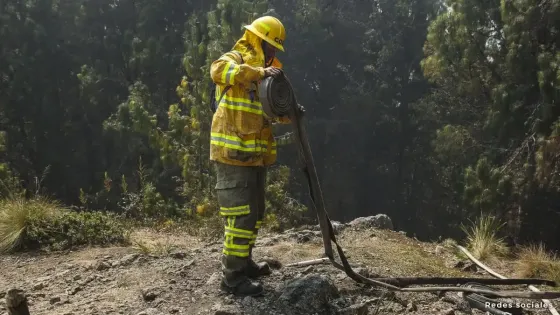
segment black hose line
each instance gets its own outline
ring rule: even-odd
[[[511,297],[531,299],[555,299],[560,298],[560,292],[541,292],[499,291],[457,286],[451,287],[427,287],[405,288],[410,285],[443,284],[463,284],[467,282],[484,282],[484,284],[505,285],[511,285],[513,280],[516,284],[536,284],[556,286],[554,281],[538,279],[507,279],[453,278],[380,278],[374,279],[365,277],[355,272],[350,265],[341,246],[337,242],[332,225],[327,213],[312,154],[303,120],[303,113],[298,110],[298,102],[292,86],[286,75],[283,71],[278,77],[266,77],[259,85],[258,95],[264,112],[270,117],[288,116],[293,126],[297,144],[304,163],[303,170],[307,178],[312,206],[316,212],[322,234],[325,253],[335,268],[342,270],[351,278],[359,283],[380,286],[392,291],[411,292],[435,292],[450,291],[476,293],[487,296],[498,297]],[[334,243],[341,263],[335,261],[332,243]]]
[[[265,78],[260,84],[259,89],[259,98],[262,104],[264,112],[270,117],[278,117],[290,115],[290,109],[295,107],[293,103],[295,100],[293,90],[285,75],[283,75],[276,78],[270,77]]]
[[[462,296],[467,302],[471,308],[475,308],[493,315],[523,315],[523,310],[512,303],[502,301],[495,299],[491,299],[483,295],[472,293],[466,293]],[[467,287],[479,289],[495,291],[496,290],[490,287],[484,286],[478,283],[469,283],[465,285]]]

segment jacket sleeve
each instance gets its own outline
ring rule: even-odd
[[[260,67],[254,67],[237,61],[237,56],[233,52],[228,52],[212,63],[210,71],[211,77],[214,83],[222,85],[249,84],[254,81],[261,80],[264,76],[264,68]]]

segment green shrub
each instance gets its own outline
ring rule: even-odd
[[[0,201],[0,252],[11,252],[19,250],[36,249],[62,250],[85,245],[96,245],[101,246],[115,244],[128,244],[128,230],[123,222],[113,215],[100,212],[74,212],[63,208],[56,202],[43,198],[36,198],[28,200],[21,198],[14,198]]]
[[[263,226],[274,231],[280,231],[308,223],[304,215],[308,208],[289,195],[288,189],[289,187],[290,169],[286,166],[279,166],[271,169],[267,176],[266,199],[266,211]]]
[[[85,245],[94,246],[102,246],[120,244],[129,244],[128,233],[126,227],[119,218],[113,215],[101,212],[64,212],[59,215],[50,218],[50,220],[32,222],[28,230],[26,243],[30,245],[30,248],[45,248],[55,250],[63,250]]]

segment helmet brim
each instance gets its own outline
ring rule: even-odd
[[[277,43],[260,32],[251,25],[245,25],[244,28],[248,30],[260,38],[273,46],[283,52],[285,51],[283,45]]]

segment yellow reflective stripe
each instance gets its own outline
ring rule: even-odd
[[[224,68],[221,75],[221,81],[225,83],[227,83],[227,75],[229,71],[233,69],[233,63],[229,62],[227,67],[224,67]]]
[[[263,27],[268,33],[270,30],[270,26],[269,26],[266,24],[262,22],[257,22],[259,26]]]
[[[220,214],[225,216],[232,215],[240,215],[249,214],[250,210],[249,205],[241,205],[243,206],[229,207],[220,207]]]
[[[245,140],[245,141],[238,137],[212,132],[211,135],[211,144],[212,144],[242,151],[251,152],[267,152],[267,140]]]
[[[273,154],[277,154],[277,150],[273,150],[269,153]]]
[[[253,235],[238,234],[238,233],[226,231],[226,235],[229,236],[236,238],[249,239],[249,240],[253,239]]]
[[[263,113],[262,106],[259,102],[251,101],[250,99],[240,98],[236,98],[225,95],[221,101],[219,105],[232,110],[236,110],[248,112],[260,115],[264,114]]]
[[[218,213],[222,216],[235,216],[246,215],[250,213],[250,211],[246,210],[248,211],[226,212],[221,211]]]
[[[245,251],[243,250],[249,251],[250,247],[247,243],[247,245],[234,244],[233,242],[229,243],[224,242],[224,247],[228,249],[228,250]]]
[[[256,243],[257,235],[257,233],[256,233],[254,234],[253,234],[252,238],[249,242],[250,245],[252,245]]]
[[[221,76],[222,82],[223,82],[229,85],[233,85],[234,84],[234,80],[235,74],[239,73],[239,66],[234,63],[230,62],[227,68],[226,66],[223,71]]]
[[[253,231],[249,230],[245,230],[232,227],[227,227],[225,228],[226,234],[238,237],[245,238],[249,238],[249,239],[253,237]]]
[[[250,245],[243,245],[233,244],[234,236],[227,232],[228,229],[238,230],[234,228],[235,224],[235,217],[227,217],[227,223],[225,237],[223,245],[224,247],[222,251],[223,255],[242,257],[248,257],[250,254]]]
[[[241,146],[229,143],[228,142],[227,140],[221,139],[216,138],[215,140],[214,138],[211,140],[211,144],[236,150],[248,152],[261,152],[266,151],[259,148],[249,148],[241,147]]]
[[[244,258],[250,256],[249,250],[245,251],[240,251],[234,250],[228,249],[230,250],[223,249],[222,252],[224,255],[231,256],[235,256]]]
[[[226,229],[225,235],[230,236],[236,238],[250,239],[249,240],[253,239],[253,235],[240,234],[235,232],[230,232],[230,231]]]
[[[255,229],[260,229],[261,225],[262,225],[262,221],[257,221],[255,227]]]

